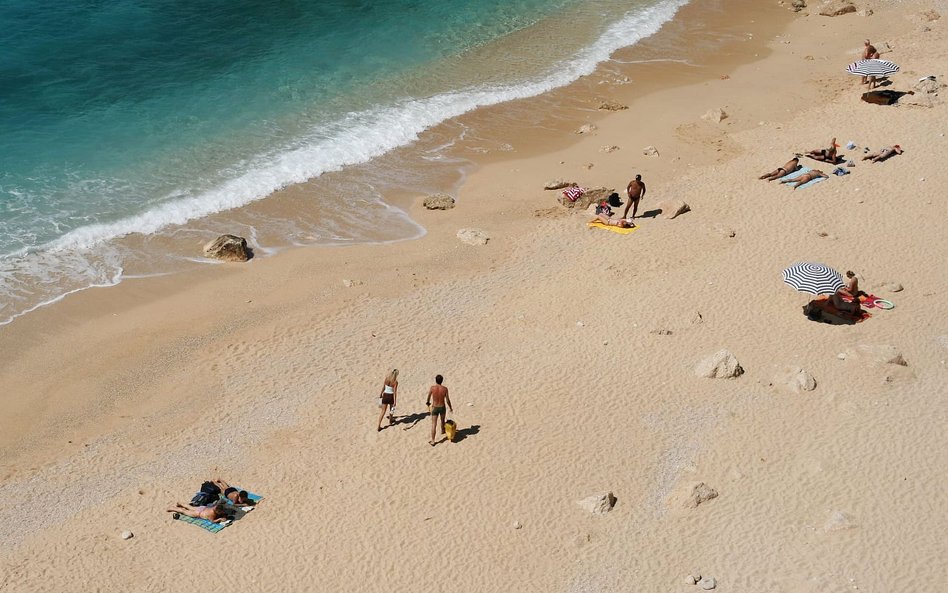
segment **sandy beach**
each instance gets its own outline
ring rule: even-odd
[[[820,593],[937,591],[947,579],[944,507],[948,500],[948,368],[946,214],[948,108],[945,88],[910,105],[879,106],[860,101],[860,78],[844,73],[869,37],[886,59],[902,65],[886,88],[906,92],[925,75],[948,82],[947,5],[933,1],[857,4],[858,12],[825,18],[817,1],[796,14],[776,3],[695,1],[650,42],[621,50],[595,74],[543,97],[463,115],[486,145],[511,147],[479,154],[477,168],[457,184],[455,209],[429,212],[418,195],[390,197],[428,231],[418,239],[387,244],[289,250],[278,255],[80,292],[0,329],[0,499],[0,575],[0,591],[190,591],[209,586],[264,591],[535,591],[576,593],[703,590],[690,577],[714,578],[716,590]],[[803,260],[857,272],[861,288],[896,305],[852,326],[809,321],[801,309],[812,298],[783,284],[781,270]],[[648,184],[635,232],[624,235],[586,227],[591,215],[566,209],[544,185],[554,179],[623,190],[635,173]],[[171,519],[165,509],[217,476],[263,495],[259,507],[216,535]],[[835,136],[852,171],[799,190],[756,178],[797,154],[825,145]],[[450,390],[461,438],[429,447],[424,395],[439,372]],[[678,65],[644,60],[670,38],[713,39],[715,52]],[[385,373],[399,368],[398,424],[376,432],[377,400]],[[745,372],[730,380],[700,377],[694,367],[723,348],[731,352]],[[591,514],[576,502],[611,491],[617,499],[610,513]],[[878,164],[860,160],[865,152],[900,143],[905,153]],[[482,229],[490,238],[486,245],[465,245],[456,236],[464,228]],[[510,123],[539,106],[550,108],[524,129]],[[795,390],[799,368],[815,380],[815,390]],[[702,483],[718,495],[694,505],[695,486]],[[691,210],[671,220],[666,209],[679,200]],[[829,173],[834,167],[803,158],[802,164]],[[701,116],[717,108],[728,114],[720,122]],[[598,110],[608,100],[629,109]]]

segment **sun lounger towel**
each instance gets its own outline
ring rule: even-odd
[[[196,518],[177,513],[177,520],[187,523],[195,525],[213,533],[217,533],[226,527],[232,524],[234,520],[228,520],[221,523],[217,523],[201,518]],[[228,499],[222,499],[221,503],[231,508],[233,513],[239,517],[254,509],[256,504],[264,497],[248,491],[248,498],[254,502],[255,506],[250,506],[236,505]]]
[[[780,181],[795,179],[812,170],[809,168],[804,166],[797,170],[778,179]],[[803,189],[825,180],[827,178],[819,177],[804,184],[795,189]],[[783,184],[787,187],[794,189],[793,184]]]
[[[626,235],[638,230],[638,226],[626,228],[605,224],[598,220],[588,222],[588,228],[598,228],[614,232],[619,234]]]

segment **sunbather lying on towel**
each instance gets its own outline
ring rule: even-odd
[[[222,490],[223,496],[229,500],[232,503],[239,505],[253,505],[254,503],[249,497],[248,491],[243,490],[239,490],[219,478],[213,481]]]
[[[228,519],[225,510],[225,504],[220,504],[201,506],[194,506],[176,503],[174,507],[167,509],[167,512],[175,513],[195,518],[205,519],[214,523],[221,523]]]
[[[881,162],[897,154],[903,154],[903,149],[897,144],[892,146],[883,148],[878,151],[866,154],[861,160],[870,160],[873,162]]]
[[[779,178],[796,171],[801,168],[799,162],[799,158],[795,157],[784,165],[769,173],[760,176],[758,179],[771,181]]]
[[[615,226],[623,228],[631,228],[635,226],[631,219],[621,218],[611,218],[603,214],[599,214],[594,221],[597,220],[606,225]]]
[[[836,142],[836,137],[832,138],[829,148],[814,149],[806,153],[807,156],[815,160],[837,164],[837,149],[839,146]]]
[[[828,176],[821,171],[814,169],[803,174],[795,178],[781,181],[781,184],[793,183],[794,190],[814,179],[821,178],[828,178]]]

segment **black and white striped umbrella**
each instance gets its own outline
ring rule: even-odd
[[[817,295],[834,293],[845,284],[840,273],[824,264],[816,263],[799,263],[791,266],[783,271],[784,282],[797,290]]]
[[[869,76],[884,77],[899,71],[900,67],[896,64],[887,60],[875,59],[868,59],[855,62],[849,65],[846,69],[849,73],[862,76]]]

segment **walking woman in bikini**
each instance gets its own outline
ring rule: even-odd
[[[390,425],[394,423],[394,409],[396,404],[398,383],[397,378],[399,373],[398,369],[393,369],[385,378],[380,398],[380,415],[378,421],[377,432],[382,430],[381,424],[386,412],[389,411],[389,421]]]

